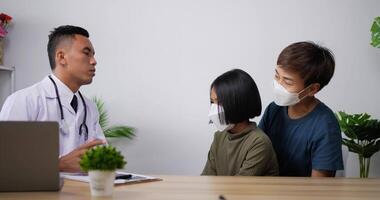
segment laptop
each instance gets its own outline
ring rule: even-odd
[[[59,190],[61,185],[60,182],[58,162],[59,156],[59,130],[57,122],[38,122],[0,121],[0,192],[36,191],[55,191]]]

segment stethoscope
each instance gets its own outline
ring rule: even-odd
[[[57,86],[55,82],[51,77],[49,74],[49,79],[51,80],[53,84],[55,89],[55,93],[56,93],[60,111],[61,122],[60,125],[60,129],[62,129],[62,132],[67,133],[69,132],[69,127],[66,122],[64,118],[63,109]],[[87,111],[86,107],[87,108],[85,101],[79,90],[78,92],[84,106],[84,117],[82,122],[79,128],[79,134],[81,137],[83,133],[84,136],[84,140],[87,141],[88,137],[88,128],[86,124]]]

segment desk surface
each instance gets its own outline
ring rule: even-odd
[[[163,199],[167,200],[174,199],[189,199],[194,200],[198,199],[217,200],[221,193],[228,200],[253,199],[264,199],[299,200],[312,199],[318,200],[325,199],[340,199],[344,200],[359,199],[361,200],[372,199],[380,200],[380,179],[364,179],[342,178],[299,178],[277,177],[216,177],[194,176],[155,176],[162,178],[164,181],[117,186],[111,199],[132,199],[136,200],[153,199]],[[34,192],[12,193],[0,193],[0,199],[21,199],[50,200],[58,199],[62,200],[91,199],[89,187],[87,183],[65,180],[64,186],[60,192]],[[95,198],[99,200],[104,198]]]

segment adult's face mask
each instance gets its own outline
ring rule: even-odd
[[[226,124],[225,121],[224,112],[223,107],[219,106],[218,104],[212,103],[210,109],[208,117],[209,117],[210,121],[215,127],[218,131],[227,131],[233,128],[234,126],[234,124]]]
[[[282,106],[290,106],[294,105],[298,103],[304,98],[308,95],[306,95],[302,98],[299,98],[299,94],[301,93],[308,88],[309,87],[307,87],[300,92],[298,93],[293,93],[288,91],[280,84],[275,80],[274,81],[274,101],[277,105]]]

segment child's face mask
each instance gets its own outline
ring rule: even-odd
[[[277,105],[282,106],[291,106],[296,104],[300,102],[301,100],[307,96],[306,94],[303,98],[299,98],[299,95],[309,87],[309,86],[305,88],[301,91],[297,93],[293,93],[288,91],[280,84],[275,80],[274,81],[274,101]]]
[[[233,128],[234,126],[234,124],[227,124],[225,123],[225,119],[223,107],[219,106],[218,104],[212,103],[210,109],[208,117],[209,117],[210,121],[210,123],[214,124],[217,130],[223,132],[223,131],[227,131]]]

